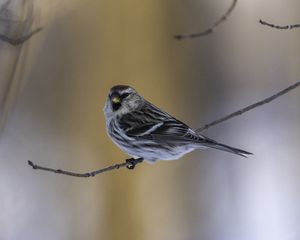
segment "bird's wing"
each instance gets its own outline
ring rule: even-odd
[[[156,123],[146,123],[142,125],[133,127],[133,128],[127,130],[126,133],[128,136],[132,136],[139,137],[151,134],[154,132],[163,125],[163,122],[160,122]]]
[[[138,137],[147,136],[156,132],[160,129],[163,130],[164,128],[165,123],[165,119],[155,119],[148,117],[144,115],[141,115],[137,112],[131,112],[131,113],[121,116],[123,117],[119,119],[119,125],[120,127],[128,136],[133,137]]]
[[[128,136],[148,140],[152,139],[152,140],[164,142],[176,141],[187,142],[203,141],[205,138],[197,134],[185,124],[166,113],[157,108],[153,106],[149,106],[152,108],[144,108],[130,113],[122,116],[122,117],[119,121],[120,126],[122,129]]]

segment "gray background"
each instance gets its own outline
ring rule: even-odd
[[[83,172],[122,162],[127,156],[112,143],[106,134],[102,109],[110,87],[116,84],[128,84],[134,87],[148,100],[195,128],[270,95],[300,80],[300,29],[281,31],[262,26],[257,22],[261,18],[270,22],[281,24],[300,23],[300,1],[259,0],[240,1],[226,22],[221,25],[214,34],[194,40],[178,42],[171,37],[175,34],[205,29],[226,11],[232,1],[178,0],[154,0],[44,1],[12,1],[11,10],[16,20],[32,19],[31,27],[43,26],[44,30],[20,47],[16,48],[0,42],[0,86],[2,131],[0,137],[0,240],[67,239],[114,239],[177,240],[181,239],[230,240],[296,240],[300,238],[300,190],[299,186],[300,174],[299,144],[300,140],[300,88],[269,104],[207,130],[204,134],[221,142],[253,152],[254,156],[247,159],[215,150],[193,152],[176,161],[139,165],[133,172],[123,169],[88,179],[80,179],[31,170],[26,164],[28,159],[43,165]],[[18,35],[27,29],[16,31],[17,23],[7,28],[1,23],[1,31]],[[12,68],[17,61],[17,69]]]

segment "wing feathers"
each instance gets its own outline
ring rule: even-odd
[[[132,136],[139,137],[151,134],[152,133],[157,129],[163,125],[163,122],[158,122],[160,123],[150,123],[142,125],[138,127],[133,128],[126,131],[126,133],[128,136]]]

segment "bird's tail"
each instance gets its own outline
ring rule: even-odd
[[[219,143],[209,139],[207,139],[207,141],[202,145],[205,145],[207,147],[216,149],[228,152],[239,155],[239,156],[246,157],[247,159],[248,155],[252,155],[253,153],[248,152],[244,150],[236,148],[226,145]]]

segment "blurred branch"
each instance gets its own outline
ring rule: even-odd
[[[281,30],[286,29],[290,29],[299,28],[300,26],[300,24],[286,25],[285,26],[275,25],[264,21],[260,19],[259,22],[260,24],[268,26],[272,28],[281,29]]]
[[[42,27],[40,27],[36,29],[30,33],[26,35],[19,38],[11,38],[6,36],[2,34],[0,34],[0,40],[1,40],[10,44],[14,46],[16,46],[22,44],[34,35],[41,31],[42,29]]]
[[[11,0],[7,0],[6,2],[1,5],[0,10],[0,14],[4,12],[7,8],[10,3]]]
[[[299,81],[294,84],[275,94],[267,98],[255,103],[237,111],[230,114],[226,116],[212,122],[203,126],[203,127],[197,129],[196,132],[198,132],[198,133],[211,127],[225,121],[242,114],[255,108],[263,105],[270,102],[279,97],[300,86],[300,81]]]
[[[126,167],[126,168],[130,169],[134,169],[136,165],[143,162],[144,160],[143,158],[139,158],[135,159],[131,158],[132,159],[127,159],[125,162],[106,167],[95,171],[84,173],[79,173],[67,171],[59,169],[50,168],[37,165],[30,161],[28,161],[28,164],[35,170],[40,170],[47,171],[55,173],[60,174],[77,177],[93,177],[97,175],[105,172],[114,170]],[[263,105],[270,102],[275,99],[279,97],[300,86],[300,81],[299,81],[285,89],[267,98],[244,108],[228,115],[222,118],[205,125],[202,127],[197,129],[196,132],[200,132],[213,126],[225,121],[242,114],[255,108]]]
[[[195,38],[205,36],[210,34],[214,32],[219,25],[223,22],[227,20],[228,17],[231,13],[235,7],[237,3],[237,0],[233,0],[232,4],[230,6],[224,15],[213,24],[212,26],[205,30],[201,32],[188,34],[179,34],[174,36],[175,39],[180,40]]]
[[[125,162],[117,164],[107,167],[94,171],[85,173],[77,173],[63,170],[59,169],[55,169],[41,166],[37,165],[30,161],[28,161],[28,163],[32,168],[36,170],[40,170],[52,172],[65,175],[77,177],[93,177],[99,174],[109,171],[126,167],[126,168],[131,170],[135,168],[136,165],[143,162],[143,158],[139,158],[135,159],[131,158],[132,159],[127,159]]]

